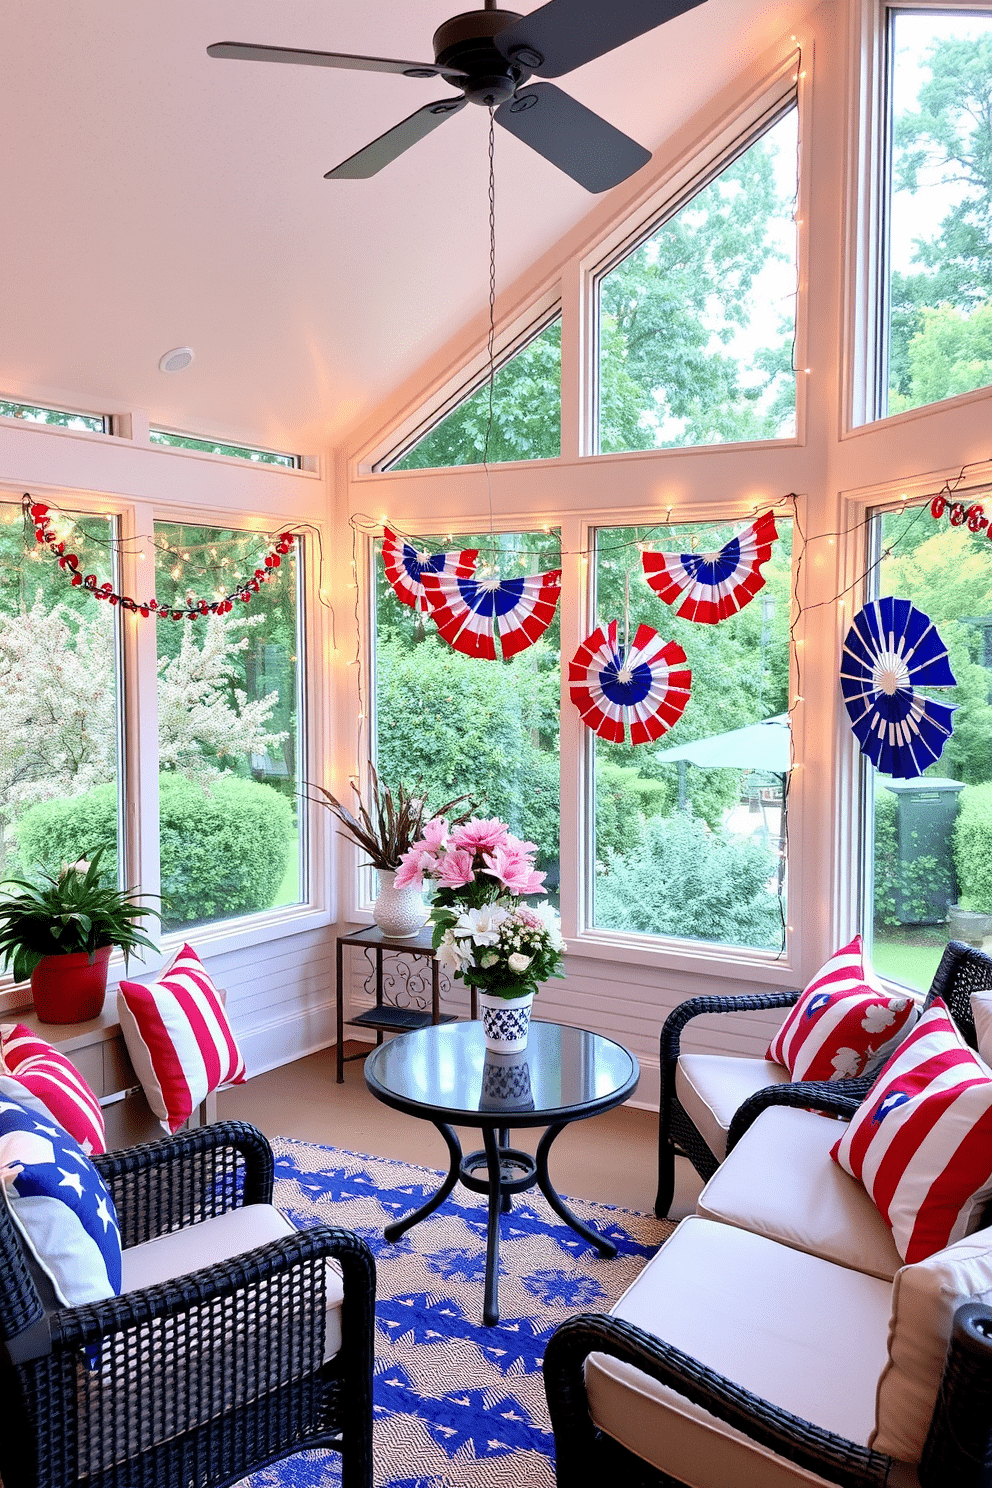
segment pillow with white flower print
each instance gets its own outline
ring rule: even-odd
[[[859,1077],[891,1052],[917,1019],[919,1008],[912,995],[888,995],[877,980],[859,935],[835,953],[815,975],[771,1042],[766,1057],[786,1067],[794,1080],[833,1081]]]

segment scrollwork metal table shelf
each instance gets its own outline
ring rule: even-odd
[[[406,1032],[430,1025],[455,1021],[455,1015],[440,1013],[440,971],[431,944],[431,926],[426,926],[413,937],[393,938],[386,936],[378,926],[372,925],[337,937],[336,961],[337,1083],[343,1083],[345,1062],[366,1057],[366,1051],[346,1056],[343,1051],[345,1025],[375,1029],[377,1046],[382,1044],[384,1032]],[[374,980],[375,1005],[346,1020],[344,1014],[343,952],[346,946],[362,947],[373,966],[366,981],[367,988]],[[430,1000],[428,1005],[428,971],[418,972],[400,958],[395,966],[384,970],[383,955],[429,959]],[[471,1018],[477,1017],[476,990],[471,990]]]

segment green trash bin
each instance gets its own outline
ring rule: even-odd
[[[927,881],[921,885],[922,891],[910,894],[901,891],[896,894],[896,914],[902,924],[937,924],[946,922],[950,903],[956,903],[958,890],[953,861],[953,830],[958,808],[958,797],[965,783],[938,777],[922,777],[911,780],[884,780],[884,788],[897,797],[896,824],[897,854],[904,869],[924,857],[934,858],[935,866]]]

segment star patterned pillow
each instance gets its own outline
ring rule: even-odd
[[[100,1175],[74,1138],[58,1125],[13,1100],[0,1097],[0,1185],[12,1219],[33,1258],[48,1277],[60,1304],[75,1306],[121,1294],[121,1239],[113,1200]]]

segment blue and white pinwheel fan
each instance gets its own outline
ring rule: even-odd
[[[945,644],[928,616],[905,599],[886,597],[868,604],[856,615],[845,640],[841,672],[841,684],[845,703],[862,751],[880,771],[901,778],[915,778],[938,759],[951,732],[954,707],[920,695],[916,688],[956,686]]]

